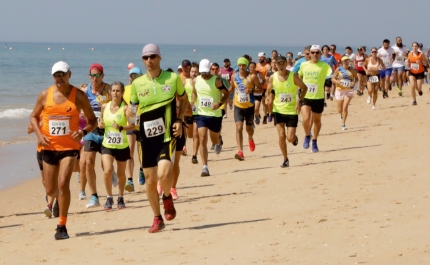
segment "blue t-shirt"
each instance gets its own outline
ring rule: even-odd
[[[326,58],[323,54],[320,59],[320,60],[326,63],[331,67],[332,71],[333,74],[335,70],[334,66],[338,64],[337,63],[336,60],[334,56],[329,54]],[[332,75],[326,78],[327,79],[332,78]]]
[[[293,72],[298,73],[299,69],[300,69],[300,65],[307,60],[305,59],[307,58],[303,57],[297,61],[296,62],[295,66],[294,64]]]

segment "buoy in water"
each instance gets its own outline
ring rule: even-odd
[[[50,47],[48,47],[48,52],[50,49]]]
[[[65,50],[64,46],[62,49],[63,50]]]
[[[192,50],[195,52],[196,52],[196,49]]]

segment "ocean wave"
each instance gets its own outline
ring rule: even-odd
[[[32,111],[31,109],[19,108],[15,109],[7,109],[3,111],[0,111],[0,119],[3,118],[22,118],[29,117]]]

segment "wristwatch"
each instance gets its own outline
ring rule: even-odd
[[[119,126],[119,132],[122,132],[123,128],[123,126]]]
[[[304,102],[303,101],[303,100],[299,100],[299,102],[302,106]]]
[[[82,130],[84,136],[86,136],[88,132],[86,131],[88,130]]]
[[[223,103],[220,101],[219,103],[218,101],[218,106],[221,107]]]

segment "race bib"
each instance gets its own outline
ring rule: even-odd
[[[107,142],[108,144],[117,145],[122,145],[123,143],[123,133],[121,132],[108,132],[107,135]]]
[[[308,88],[307,93],[312,93],[316,94],[318,90],[318,85],[314,84],[306,84],[306,85]]]
[[[341,79],[340,81],[340,85],[343,87],[350,87],[351,83],[351,80],[345,79]]]
[[[192,112],[197,112],[197,106],[196,105],[192,105]]]
[[[349,65],[349,67],[353,68],[354,67],[354,63],[352,62],[350,62]]]
[[[250,101],[250,99],[249,94],[243,93],[238,93],[238,102],[241,103],[245,103]]]
[[[135,125],[140,125],[140,115],[138,114],[136,114]]]
[[[212,108],[213,104],[213,98],[209,97],[203,97],[201,98],[200,99],[200,106],[203,107],[208,108]]]
[[[162,118],[158,118],[158,119],[150,121],[144,122],[144,126],[145,134],[147,138],[155,137],[165,133],[165,125]]]
[[[403,57],[401,56],[397,56],[396,59],[398,62],[402,62],[403,61]]]
[[[280,102],[283,103],[287,103],[292,102],[292,97],[291,93],[280,93],[279,96]]]
[[[389,68],[391,65],[391,61],[384,61],[384,64],[386,68]]]
[[[94,111],[94,113],[97,119],[97,122],[99,122],[101,115],[101,111]]]
[[[50,135],[53,136],[62,136],[69,135],[70,128],[69,125],[69,120],[49,120],[49,127]]]
[[[230,79],[230,75],[228,74],[222,74],[221,77],[229,81]]]
[[[358,67],[362,67],[363,66],[363,62],[358,62],[357,65]]]
[[[375,83],[379,82],[379,80],[378,76],[371,76],[370,75],[369,80],[371,83]]]
[[[410,65],[411,70],[419,70],[419,65],[415,63],[411,63],[411,67]]]

